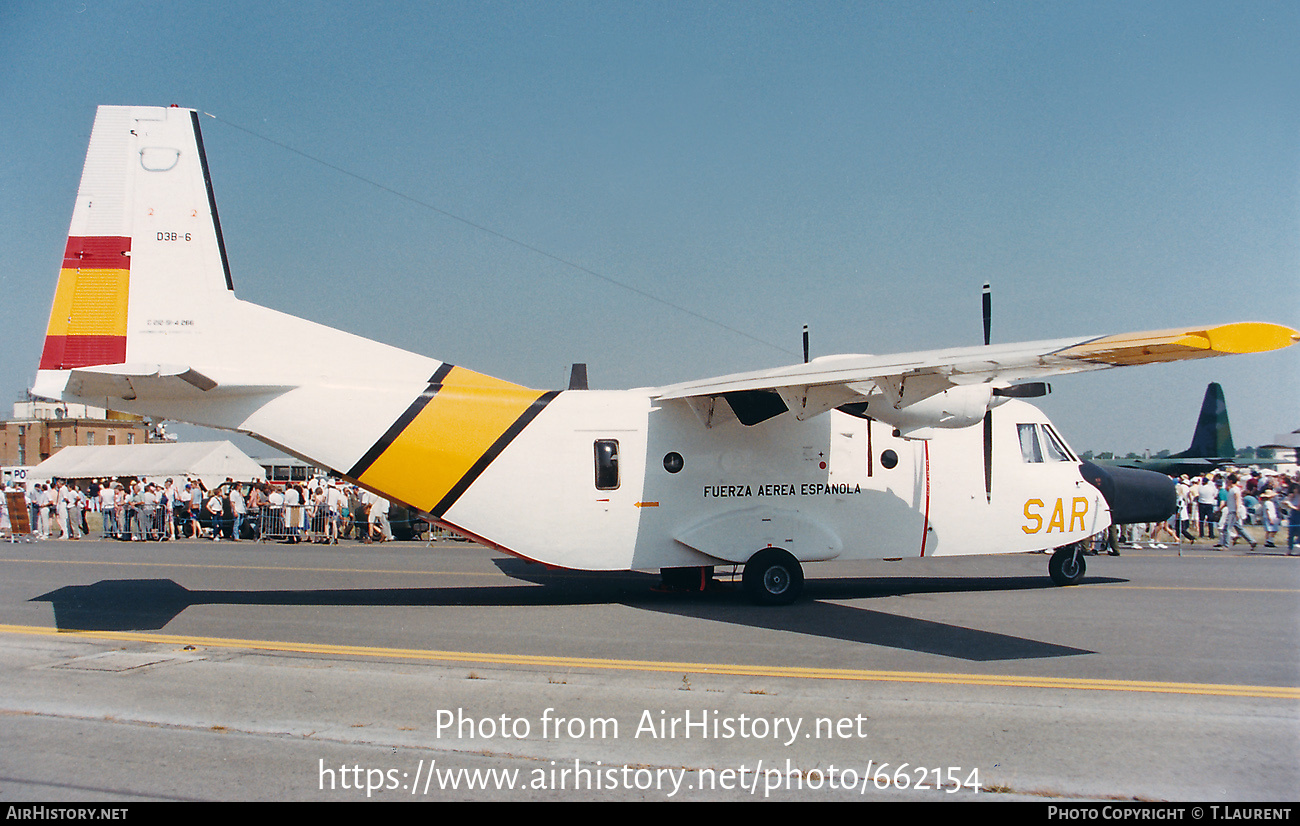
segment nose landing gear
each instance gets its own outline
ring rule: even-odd
[[[1054,583],[1060,586],[1074,585],[1081,581],[1084,576],[1086,568],[1084,557],[1085,543],[1074,543],[1056,549],[1050,559],[1048,568],[1050,576]]]

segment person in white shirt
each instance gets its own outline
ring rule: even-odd
[[[1242,489],[1235,474],[1231,474],[1227,477],[1228,493],[1223,525],[1220,540],[1216,547],[1226,547],[1236,544],[1237,538],[1245,539],[1254,551],[1257,543],[1250,538],[1243,530],[1242,525],[1246,518],[1246,507],[1244,502]]]
[[[212,534],[211,539],[217,542],[220,538],[221,532],[221,522],[224,510],[224,504],[220,495],[219,491],[214,491],[208,500],[205,507],[212,525]]]
[[[1218,491],[1212,476],[1207,476],[1202,479],[1197,491],[1197,505],[1199,521],[1198,534],[1202,537],[1215,538],[1215,513]]]
[[[372,498],[370,509],[371,534],[378,534],[379,541],[390,541],[392,536],[387,517],[389,503],[387,499],[374,494],[370,494]]]
[[[120,530],[116,517],[114,487],[111,483],[106,483],[100,488],[99,499],[99,506],[103,518],[104,536],[116,539]]]
[[[53,497],[56,520],[60,533],[60,539],[69,539],[69,534],[67,488],[66,483],[61,480],[56,483]]]
[[[82,511],[84,507],[82,494],[75,484],[64,484],[61,494],[63,506],[66,514],[68,528],[67,539],[81,539],[81,533]]]
[[[301,493],[297,485],[292,485],[287,487],[284,493],[284,506],[286,514],[286,532],[291,543],[299,542],[302,523],[302,509],[303,501]]]
[[[52,496],[49,485],[41,484],[38,488],[37,502],[39,510],[38,535],[43,539],[49,539],[51,528],[51,518]]]
[[[164,539],[175,539],[176,520],[179,491],[173,479],[167,478],[162,492],[161,499],[164,509],[163,519],[164,533]]]
[[[328,519],[327,536],[331,544],[337,544],[340,520],[343,509],[346,503],[346,498],[335,483],[331,482],[326,491],[326,503],[328,511]]]
[[[232,541],[239,541],[242,528],[246,513],[246,506],[245,501],[237,483],[230,488],[229,499],[233,518],[232,523]]]

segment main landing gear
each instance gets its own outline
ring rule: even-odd
[[[803,567],[797,559],[781,548],[765,548],[745,562],[745,570],[740,579],[750,600],[759,605],[788,605],[799,598],[803,590]],[[665,593],[700,593],[722,586],[714,578],[714,568],[713,567],[659,568],[660,581],[654,590]]]
[[[747,594],[755,603],[763,605],[786,605],[795,601],[801,593],[804,581],[801,565],[791,554],[778,548],[767,548],[753,555],[745,565],[742,577],[743,586]]]
[[[767,548],[756,553],[745,563],[742,575],[742,584],[747,595],[754,603],[762,605],[786,605],[794,602],[801,595],[804,579],[801,564],[793,555],[779,548]],[[669,593],[704,592],[720,586],[713,577],[714,570],[712,566],[698,567],[666,568],[660,570],[661,582],[653,590]]]
[[[1056,549],[1049,561],[1049,574],[1054,583],[1060,586],[1074,585],[1081,581],[1084,576],[1086,568],[1084,557],[1085,543],[1074,543]]]

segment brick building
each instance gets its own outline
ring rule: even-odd
[[[66,446],[78,446],[144,444],[148,441],[149,425],[139,417],[84,405],[38,401],[15,402],[12,419],[0,422],[0,466],[35,466]]]

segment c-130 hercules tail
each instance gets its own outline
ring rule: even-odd
[[[1058,584],[1076,583],[1084,572],[1077,544],[1117,521],[1162,519],[1172,508],[1172,487],[1141,471],[1103,470],[1081,463],[1042,413],[1019,397],[1036,395],[1041,377],[1118,366],[1276,349],[1300,340],[1289,327],[1250,323],[881,356],[839,355],[801,364],[661,387],[623,391],[535,390],[241,301],[235,296],[196,112],[177,108],[101,107],[95,120],[34,391],[40,396],[242,432],[328,468],[382,495],[431,514],[440,524],[518,556],[567,569],[662,570],[670,583],[705,583],[714,565],[743,565],[746,590],[760,603],[790,603],[801,591],[803,563],[826,560],[1008,553],[1060,548],[1048,567]],[[324,357],[303,361],[262,357],[306,342]]]

